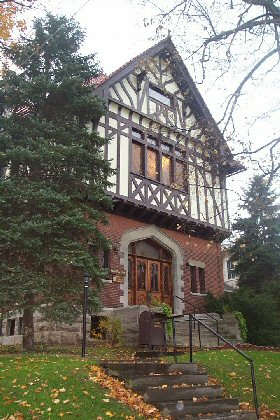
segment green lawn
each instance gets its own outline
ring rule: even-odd
[[[193,360],[204,365],[209,375],[218,379],[223,386],[227,395],[237,396],[241,402],[252,402],[252,394],[250,370],[250,365],[238,354],[233,350],[217,351],[204,351],[196,352]],[[244,352],[254,360],[258,395],[259,399],[259,403],[267,405],[270,409],[274,409],[280,412],[280,352],[260,351],[246,351]]]
[[[87,361],[73,355],[61,355],[41,354],[0,356],[0,420],[8,418],[16,413],[23,413],[15,416],[17,419],[62,418],[62,417],[88,419],[129,418],[141,419],[141,417],[124,405],[112,399],[108,395],[110,391],[89,380],[89,370],[91,363],[95,363],[102,357],[117,356],[118,352],[111,353],[105,349],[99,350],[95,356],[89,356]]]
[[[101,347],[88,348],[88,356],[86,360],[79,358],[80,349],[50,349],[48,354],[42,354],[22,355],[18,354],[0,355],[0,420],[7,419],[16,413],[23,413],[10,419],[56,419],[62,417],[88,419],[107,419],[111,417],[119,419],[138,419],[142,418],[126,406],[109,397],[110,390],[102,388],[96,383],[89,380],[90,365],[98,363],[102,359],[117,359],[129,357],[132,352],[126,349],[110,349],[103,346]],[[203,364],[210,376],[217,378],[223,384],[226,395],[236,396],[243,402],[252,402],[252,395],[250,377],[250,366],[242,357],[231,350],[205,351],[195,352],[194,361]],[[255,361],[257,385],[260,404],[267,405],[269,410],[277,410],[280,414],[280,352],[246,351]],[[188,361],[188,354],[182,358]],[[70,354],[65,354],[67,350]]]

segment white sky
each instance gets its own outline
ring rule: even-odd
[[[45,6],[46,10],[59,14],[73,15],[86,31],[86,41],[83,47],[83,52],[91,53],[95,52],[105,73],[109,74],[122,65],[157,42],[156,33],[156,27],[151,25],[145,26],[144,21],[149,22],[154,13],[150,8],[138,5],[135,0],[41,0],[41,5]],[[261,102],[272,96],[278,97],[277,89],[273,86],[267,89],[265,98],[262,91],[251,87],[251,98],[249,104],[245,97],[241,99],[237,111],[236,124],[238,128],[237,132],[238,140],[249,139],[258,147],[267,137],[267,127],[265,121],[252,126],[247,125],[246,121],[253,121],[255,112],[259,112]],[[237,71],[234,75],[217,83],[212,83],[211,73],[208,80],[198,87],[216,120],[220,118],[223,110],[226,96],[224,91],[231,92],[237,87],[240,76]],[[235,215],[241,187],[245,187],[248,182],[250,171],[246,173],[235,177],[228,183],[228,187],[239,192],[229,194],[231,214]],[[199,69],[192,66],[193,62],[189,60],[186,64],[194,78],[199,79]],[[177,31],[172,38],[175,45],[178,38]],[[42,6],[34,12],[37,17],[41,12]],[[161,35],[166,36],[168,30],[163,28]],[[157,5],[161,5],[163,0],[158,0]],[[196,31],[196,26],[189,29],[192,31]],[[273,136],[273,127],[270,131],[270,136]]]

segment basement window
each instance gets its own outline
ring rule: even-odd
[[[14,336],[15,334],[15,318],[11,319],[8,319],[7,322],[7,335],[10,336]]]

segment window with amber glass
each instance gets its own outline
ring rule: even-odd
[[[162,155],[162,176],[162,182],[167,185],[170,185],[171,183],[171,157],[166,155]]]
[[[144,176],[152,180],[157,181],[172,188],[186,191],[186,184],[185,151],[173,142],[161,141],[154,136],[143,132],[136,128],[132,128],[132,172],[136,174]]]
[[[159,180],[158,163],[158,152],[155,150],[151,149],[147,149],[147,176],[152,179],[155,180]]]
[[[139,175],[144,175],[144,146],[141,144],[134,142],[132,144],[132,172],[133,172]]]

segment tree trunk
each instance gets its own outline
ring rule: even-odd
[[[27,352],[31,352],[35,350],[34,343],[34,326],[33,313],[31,309],[29,308],[25,308],[23,312],[23,351]]]

